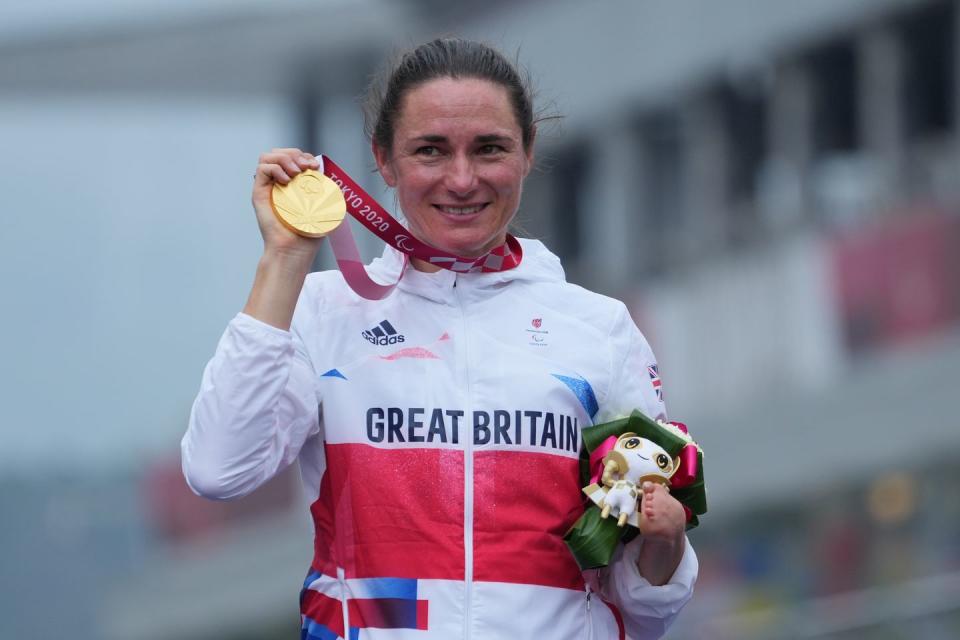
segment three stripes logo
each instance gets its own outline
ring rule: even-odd
[[[384,320],[371,329],[362,332],[363,337],[372,344],[384,346],[405,342],[405,337],[401,334],[399,334],[393,326],[386,320]]]

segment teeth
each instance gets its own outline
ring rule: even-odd
[[[466,215],[475,213],[481,210],[484,205],[476,205],[468,207],[462,207],[442,206],[438,207],[445,213],[455,215]]]

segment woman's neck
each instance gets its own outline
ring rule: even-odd
[[[439,271],[442,267],[411,255],[410,262],[414,269],[422,272],[433,273]],[[460,254],[460,257],[465,260],[475,260],[487,254],[494,249],[506,243],[506,233],[496,242],[495,242],[485,250],[477,252],[472,251],[464,254]],[[447,250],[450,254],[454,252]]]
[[[418,271],[431,273],[439,271],[441,267],[418,258],[411,255],[410,262],[414,269],[418,270]]]

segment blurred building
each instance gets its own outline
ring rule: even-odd
[[[960,383],[960,4],[955,0],[725,0],[487,3],[455,5],[431,1],[88,2],[62,7],[16,1],[0,12],[0,184],[8,199],[7,236],[12,295],[29,321],[9,328],[12,368],[4,374],[10,423],[0,428],[1,495],[13,516],[2,527],[5,590],[23,594],[0,600],[0,637],[45,637],[36,620],[49,621],[49,585],[56,584],[62,620],[80,621],[75,638],[191,639],[292,637],[298,627],[296,595],[311,555],[310,527],[295,473],[284,474],[255,496],[227,505],[193,498],[180,479],[177,446],[202,367],[227,319],[242,305],[259,250],[246,199],[250,170],[262,148],[292,145],[326,152],[390,203],[373,173],[356,98],[376,66],[396,49],[438,34],[458,34],[498,43],[529,67],[546,110],[537,148],[540,169],[528,182],[518,224],[560,254],[571,280],[625,299],[658,353],[670,412],[690,425],[705,450],[711,510],[691,536],[703,563],[698,594],[669,638],[954,638],[960,636],[960,511],[956,504],[960,426],[953,408]]]

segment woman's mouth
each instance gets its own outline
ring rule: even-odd
[[[480,203],[471,205],[459,206],[438,204],[434,206],[443,213],[452,216],[467,216],[478,213],[486,207],[488,203]]]

